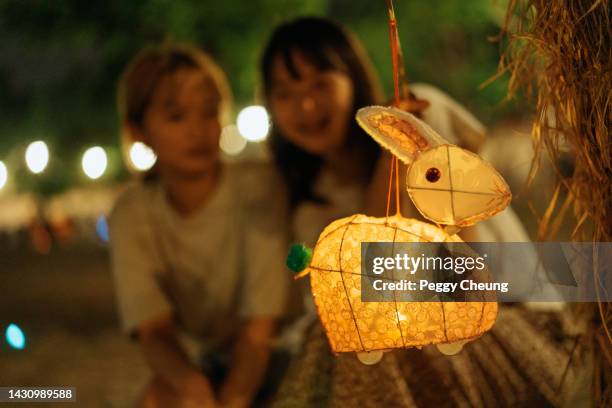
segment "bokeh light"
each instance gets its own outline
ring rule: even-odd
[[[49,161],[49,151],[47,146],[45,142],[41,141],[32,142],[27,148],[25,156],[26,164],[30,171],[36,174],[42,172],[46,167]]]
[[[88,177],[92,179],[96,179],[102,176],[106,169],[108,160],[107,159],[107,155],[104,149],[100,146],[97,146],[87,149],[83,155],[82,162],[82,167],[84,172]]]
[[[130,160],[132,165],[136,170],[143,171],[149,170],[156,162],[157,158],[153,150],[143,143],[139,142],[134,142],[131,147],[129,153]]]
[[[8,179],[8,171],[6,166],[1,160],[0,163],[0,189],[1,191],[6,184]]]
[[[105,216],[101,215],[96,221],[96,231],[98,235],[99,238],[104,242],[108,242],[109,240],[109,233],[108,224]]]
[[[7,326],[5,333],[6,340],[10,347],[21,350],[25,348],[25,342],[26,344],[25,335],[21,329],[16,324],[12,323]]]
[[[237,126],[240,133],[244,138],[250,141],[262,141],[267,137],[270,126],[267,110],[262,106],[255,105],[244,108],[238,115],[237,120]]]
[[[247,140],[240,134],[236,125],[229,125],[224,127],[221,135],[219,144],[222,151],[229,155],[236,155],[243,151],[247,144]]]

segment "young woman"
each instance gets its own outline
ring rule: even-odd
[[[293,239],[313,245],[324,226],[334,219],[356,212],[362,212],[370,192],[375,186],[375,174],[383,155],[380,148],[357,124],[353,118],[358,108],[382,102],[382,94],[365,53],[352,36],[339,26],[327,20],[316,18],[302,18],[278,27],[274,32],[264,52],[261,66],[265,99],[272,117],[273,127],[270,144],[275,161],[288,187],[293,217]]]

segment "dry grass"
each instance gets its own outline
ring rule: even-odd
[[[612,241],[612,151],[609,126],[611,117],[612,51],[610,16],[610,3],[606,0],[510,0],[503,32],[501,38],[507,41],[501,61],[499,74],[510,73],[508,97],[513,98],[520,90],[535,104],[536,116],[532,133],[535,151],[539,153],[546,149],[554,164],[563,151],[569,150],[575,159],[574,173],[568,176],[558,171],[559,184],[549,207],[541,217],[538,239],[551,239],[569,210],[573,209],[574,230],[571,239],[585,241]],[[593,327],[588,337],[596,351],[595,364],[595,397],[600,405],[612,406],[612,337],[609,329],[612,325],[612,305],[600,302],[598,304],[582,305],[578,308],[582,316],[591,319]],[[532,176],[537,170],[535,163],[532,167]],[[539,162],[537,153],[533,163]],[[592,278],[598,279],[597,271]]]

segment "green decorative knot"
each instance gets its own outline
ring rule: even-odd
[[[286,264],[288,268],[297,273],[305,269],[309,264],[313,253],[312,249],[302,244],[293,244],[290,249],[287,257]]]

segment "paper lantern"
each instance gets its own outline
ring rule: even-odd
[[[505,182],[495,169],[477,156],[449,143],[426,124],[410,114],[392,108],[368,107],[359,111],[357,117],[359,124],[381,145],[409,165],[407,177],[407,189],[418,210],[437,225],[396,215],[379,218],[358,214],[332,222],[321,234],[312,252],[294,248],[288,259],[288,266],[297,271],[304,269],[298,276],[309,274],[316,307],[333,352],[357,352],[362,363],[373,364],[380,360],[383,351],[395,348],[418,347],[434,344],[445,354],[453,354],[460,351],[463,344],[480,336],[493,326],[498,308],[497,302],[433,302],[362,302],[361,242],[463,242],[455,233],[461,228],[487,218],[500,211],[508,205],[511,195]]]
[[[354,215],[332,222],[322,233],[314,249],[312,259],[303,274],[309,274],[316,307],[333,352],[356,352],[363,363],[376,363],[382,356],[382,351],[394,348],[419,347],[431,344],[448,344],[450,349],[455,348],[459,351],[463,343],[478,337],[493,326],[497,312],[497,302],[361,302],[361,242],[463,242],[457,235],[449,235],[442,229],[427,223],[398,216],[378,218],[361,215]],[[441,351],[448,351],[442,346]]]

